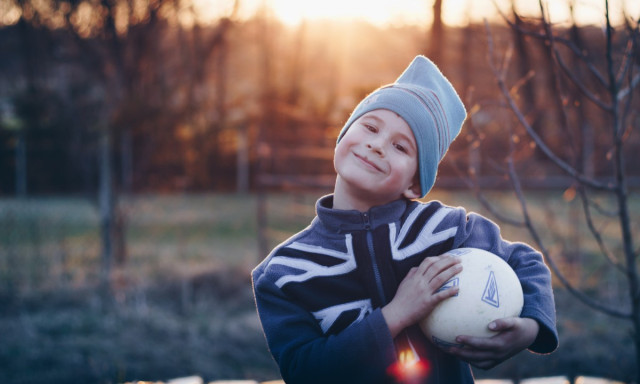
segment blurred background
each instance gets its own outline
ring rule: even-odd
[[[267,350],[254,307],[249,273],[275,245],[306,226],[313,217],[315,200],[332,191],[334,176],[332,157],[337,133],[357,103],[375,88],[394,81],[417,53],[428,55],[459,91],[470,115],[442,164],[434,191],[426,197],[479,212],[501,224],[506,239],[528,242],[542,251],[554,274],[560,348],[550,357],[523,353],[490,371],[476,371],[477,377],[519,380],[530,377],[590,375],[637,383],[640,358],[640,283],[638,277],[640,186],[640,3],[634,0],[572,0],[544,1],[490,0],[300,1],[274,0],[0,0],[0,383],[115,383],[196,375],[208,380],[228,379],[279,380],[279,373]]]

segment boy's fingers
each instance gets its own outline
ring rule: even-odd
[[[420,275],[424,275],[431,267],[434,264],[439,260],[438,257],[426,257],[421,263],[418,267],[417,272]]]
[[[433,286],[436,291],[438,289],[449,280],[462,271],[462,266],[459,259],[454,258],[450,258],[454,260],[447,260],[442,262],[438,267],[440,269],[435,269],[436,267],[434,265],[434,274],[430,277],[429,284]]]
[[[516,325],[517,318],[513,317],[507,317],[509,318],[505,318],[497,319],[488,324],[488,328],[493,331],[499,331],[497,332],[503,331],[514,328]]]
[[[463,347],[453,347],[448,350],[449,353],[456,355],[456,356],[465,360],[481,360],[493,358],[495,357],[493,352],[489,349],[477,348],[470,346]]]
[[[457,265],[453,265],[444,270],[440,272],[429,280],[429,285],[433,287],[434,291],[440,289],[445,283],[451,279],[456,275],[462,271],[462,266],[458,264]]]
[[[469,363],[476,367],[487,369],[492,367],[496,365],[500,360],[496,357],[495,353],[490,350],[480,349],[469,346],[462,347],[464,348],[455,347],[449,348],[447,352],[459,358],[460,359]]]
[[[422,274],[431,273],[435,275],[445,269],[455,264],[459,264],[460,260],[457,258],[446,254],[441,256],[428,257],[420,264],[418,272]]]
[[[455,342],[464,345],[468,348],[465,349],[466,352],[473,351],[477,353],[480,351],[489,351],[494,350],[497,346],[497,342],[490,337],[476,337],[465,335],[461,335],[456,337]]]
[[[509,317],[507,318],[497,319],[488,324],[487,326],[490,330],[498,332],[494,335],[489,337],[475,337],[467,335],[460,335],[456,337],[456,343],[462,344],[474,350],[483,350],[492,351],[505,350],[506,344],[511,343],[509,336],[518,325],[519,318],[515,317]]]
[[[434,293],[434,297],[438,302],[450,297],[455,296],[459,291],[459,287],[455,286],[457,287],[452,287],[441,291],[435,294]]]

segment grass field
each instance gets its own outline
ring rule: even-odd
[[[74,382],[111,383],[135,380],[160,380],[197,374],[207,379],[278,379],[276,368],[269,355],[256,317],[248,273],[265,255],[258,250],[257,199],[254,195],[207,195],[139,196],[122,199],[120,206],[125,218],[126,259],[112,270],[115,302],[107,305],[97,293],[100,269],[99,217],[95,203],[78,198],[0,199],[0,331],[3,335],[0,351],[0,383],[63,383]],[[626,323],[597,314],[570,298],[560,286],[556,290],[561,348],[553,355],[545,357],[524,353],[491,371],[476,373],[481,377],[516,377],[581,374],[626,379],[633,376],[633,352],[628,337],[630,330]],[[563,255],[561,267],[591,294],[619,307],[626,305],[624,279],[598,257],[595,243],[588,238],[576,201],[566,205],[567,195],[562,192],[537,192],[532,195],[532,214],[555,255]],[[308,224],[314,214],[314,203],[320,193],[272,195],[266,197],[268,247],[272,247]],[[430,197],[451,204],[486,213],[469,193],[436,191]],[[508,215],[517,217],[519,204],[506,193],[495,193],[488,196]],[[502,226],[507,239],[531,242],[523,229]],[[599,223],[608,243],[614,244],[617,233],[616,223]],[[640,212],[640,198],[633,197],[631,213]],[[638,233],[637,213],[635,227]]]

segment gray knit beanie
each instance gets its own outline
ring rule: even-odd
[[[385,109],[395,112],[403,118],[413,131],[418,149],[418,169],[420,177],[421,193],[422,198],[430,191],[435,182],[438,166],[452,142],[458,134],[466,117],[465,107],[453,87],[433,62],[423,56],[417,56],[394,83],[377,89],[360,102],[354,110],[338,136],[338,143],[353,122],[366,113],[378,109]]]

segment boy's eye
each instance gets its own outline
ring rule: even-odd
[[[396,149],[400,151],[400,152],[407,153],[407,149],[401,144],[395,144]]]
[[[371,125],[367,124],[364,125],[366,129],[372,132],[377,132],[377,128]]]

